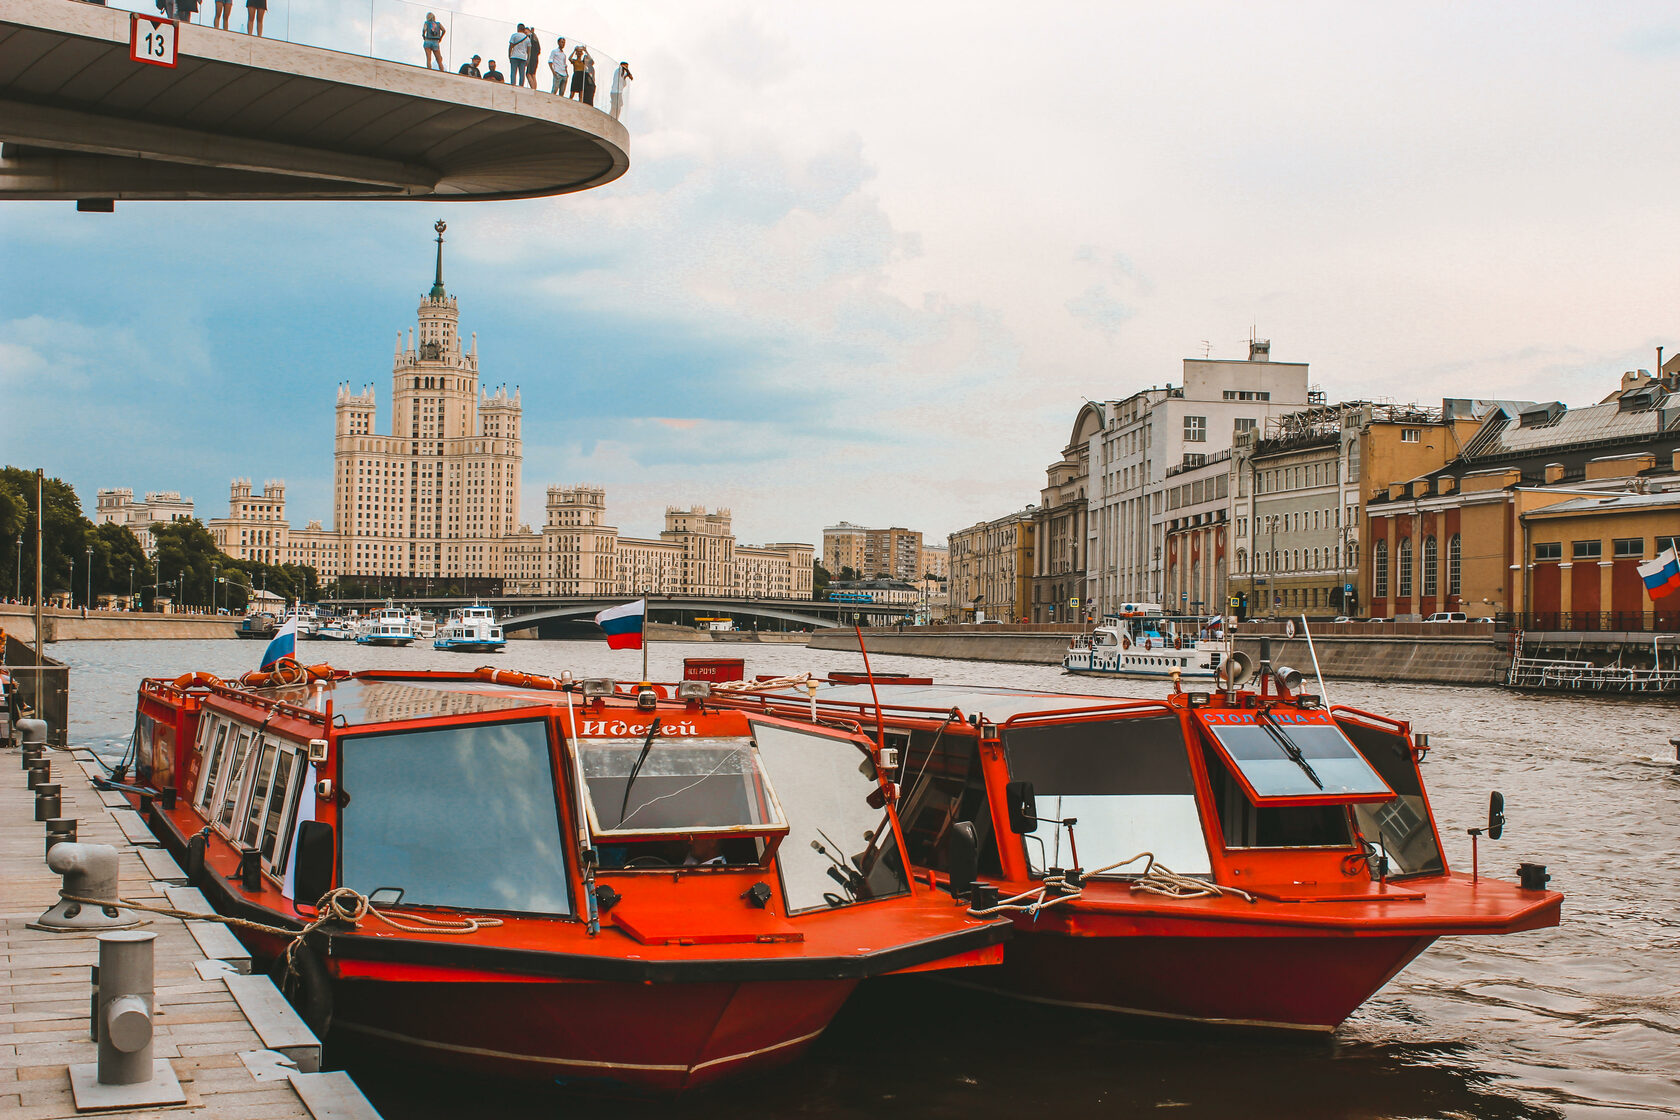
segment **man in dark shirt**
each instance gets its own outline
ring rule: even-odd
[[[505,76],[497,70],[495,60],[491,60],[483,75],[484,80],[500,83],[505,82]]]
[[[473,55],[471,61],[462,65],[459,69],[459,74],[470,77],[479,78],[482,76],[479,66],[481,56]]]

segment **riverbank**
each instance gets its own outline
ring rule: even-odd
[[[1487,633],[1441,636],[1405,635],[1313,635],[1318,664],[1325,677],[1373,681],[1449,684],[1494,685],[1502,682],[1510,662],[1509,639],[1494,634],[1490,626]],[[870,652],[957,660],[1052,665],[1060,664],[1076,626],[1037,627],[1011,626],[888,628],[864,630],[864,640]],[[1314,661],[1304,638],[1291,639],[1280,636],[1270,638],[1273,664],[1289,664],[1310,675]],[[814,633],[808,646],[813,649],[857,651],[857,638],[851,629]],[[1258,661],[1261,637],[1241,635],[1235,639],[1235,648]]]
[[[44,611],[43,626],[46,643],[77,640],[190,640],[214,638],[235,638],[240,619],[228,616],[160,614],[120,611],[70,611],[51,609]],[[0,605],[0,628],[22,641],[33,643],[35,636],[32,606],[18,604]]]

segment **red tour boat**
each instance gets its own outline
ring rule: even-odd
[[[891,973],[997,964],[1010,922],[970,915],[910,876],[887,773],[872,741],[850,729],[718,708],[698,681],[671,688],[538,678],[489,669],[471,673],[343,673],[290,666],[234,684],[200,674],[142,682],[138,699],[137,806],[218,912],[291,931],[327,917],[289,954],[293,936],[237,930],[259,958],[275,961],[290,996],[315,1027],[427,1060],[507,1075],[618,1081],[674,1091],[791,1060],[813,1042],[861,979]],[[338,891],[325,916],[315,904]]]
[[[1521,885],[1449,870],[1419,768],[1428,741],[1402,722],[1350,707],[1323,708],[1292,670],[1263,667],[1258,690],[1238,688],[1248,668],[1244,659],[1225,668],[1225,687],[1141,701],[981,687],[833,683],[729,701],[752,711],[795,719],[881,724],[884,746],[900,753],[899,816],[916,873],[970,900],[972,914],[1009,914],[1017,924],[1002,967],[950,978],[1039,1002],[1206,1023],[1331,1031],[1439,936],[1512,933],[1558,924],[1562,895],[1546,890],[1544,867],[1524,865]]]

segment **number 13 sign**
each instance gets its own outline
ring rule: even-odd
[[[130,56],[133,61],[174,68],[177,64],[177,40],[178,24],[173,20],[131,12],[131,33]]]

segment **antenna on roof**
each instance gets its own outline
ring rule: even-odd
[[[1204,351],[1204,360],[1211,359],[1212,342],[1208,340],[1202,340],[1202,344]]]

